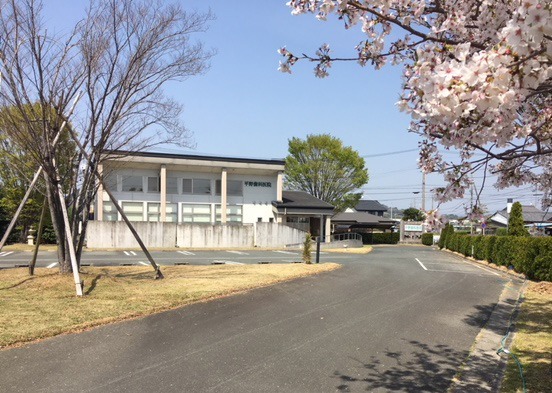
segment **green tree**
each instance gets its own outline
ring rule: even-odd
[[[425,217],[424,213],[420,210],[412,207],[407,209],[403,210],[403,215],[402,220],[405,221],[424,221]]]
[[[286,179],[286,186],[291,189],[301,190],[335,206],[337,211],[342,211],[348,207],[355,206],[363,194],[355,191],[368,182],[369,178],[364,159],[352,147],[344,146],[341,140],[328,134],[310,135],[304,140],[295,137],[289,140],[289,153],[285,160]]]
[[[3,211],[3,219],[7,222],[0,232],[1,237],[24,196],[38,167],[33,152],[23,149],[9,138],[13,128],[17,128],[18,132],[24,134],[27,130],[30,139],[32,132],[27,127],[27,119],[39,110],[39,104],[23,106],[21,111],[14,107],[5,107],[0,109],[0,127],[4,131],[0,136],[0,187],[2,191],[0,195],[0,207]],[[42,207],[45,197],[45,178],[39,178],[39,182],[33,190],[16,223],[15,229],[10,237],[11,241],[25,242],[28,231],[33,224],[37,229],[40,218]],[[71,140],[68,133],[62,134],[56,147],[60,177],[65,192],[69,193],[70,183],[67,179],[71,179],[76,172],[72,160],[76,153],[75,143]],[[46,219],[48,228],[52,226],[49,212]],[[48,117],[57,117],[52,108],[48,113]],[[34,123],[41,122],[43,119],[37,119]]]
[[[520,202],[515,202],[512,206],[509,217],[508,222],[508,236],[530,236],[527,230],[524,226],[523,211],[522,206]]]

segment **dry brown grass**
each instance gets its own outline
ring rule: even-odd
[[[26,269],[0,270],[0,348],[16,344],[81,330],[112,322],[150,314],[196,302],[215,298],[296,278],[336,269],[340,265],[328,263],[316,265],[292,264],[221,266],[185,266],[163,267],[164,280],[154,280],[151,267],[88,267],[82,269],[81,279],[85,281],[85,297],[76,298],[72,276],[63,276],[49,269],[38,268],[34,277],[28,276]]]
[[[2,251],[30,251],[28,252],[34,251],[35,247],[36,246],[32,246],[25,244],[19,243],[15,243],[17,244],[13,244],[5,245],[2,249]],[[57,245],[53,244],[42,244],[44,245],[40,245],[39,250],[42,251],[57,251]]]
[[[528,286],[516,325],[515,337],[512,348],[512,352],[517,355],[523,367],[528,392],[549,392],[552,386],[552,282],[533,283]],[[510,358],[501,392],[522,392],[522,384],[518,368],[514,360]]]
[[[360,248],[351,248],[347,247],[347,248],[326,249],[322,250],[325,252],[336,253],[361,254],[366,254],[370,253],[373,249],[373,248],[374,247],[365,245],[366,246],[364,246]]]

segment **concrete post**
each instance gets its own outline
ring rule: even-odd
[[[103,221],[103,212],[104,208],[103,195],[103,186],[102,182],[99,182],[98,188],[96,196],[97,200],[97,210],[95,213],[95,220],[99,221]],[[97,168],[99,176],[103,176],[103,164],[98,164]]]
[[[326,216],[325,235],[325,242],[327,243],[331,242],[331,218],[330,216]]]
[[[221,223],[224,224],[227,222],[227,169],[223,167],[221,177]]]
[[[282,192],[283,194],[283,172],[279,171],[277,177],[277,188],[276,192],[277,192],[276,200],[278,201],[282,201],[283,199]]]
[[[160,222],[165,222],[166,220],[166,190],[167,186],[166,169],[166,165],[162,163],[160,171]]]

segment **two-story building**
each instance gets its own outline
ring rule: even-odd
[[[105,184],[117,199],[125,213],[131,221],[140,221],[184,223],[236,223],[277,222],[278,218],[273,209],[272,201],[282,201],[284,161],[280,159],[255,159],[187,154],[174,154],[147,152],[108,151],[100,168],[103,175]],[[121,218],[108,196],[100,186],[95,208],[95,219],[99,221],[117,221]]]

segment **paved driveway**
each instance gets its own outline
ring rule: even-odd
[[[216,263],[237,264],[247,264],[263,262],[274,263],[290,263],[302,260],[301,252],[296,250],[195,250],[191,251],[185,250],[175,250],[173,251],[152,251],[151,253],[156,263],[162,266],[178,264],[207,265]],[[90,251],[84,252],[81,259],[81,263],[96,266],[143,265],[148,266],[149,262],[143,252],[135,250],[122,250],[120,251]],[[0,268],[11,268],[28,264],[33,254],[28,251],[2,251],[0,255]],[[57,254],[51,251],[40,251],[37,260],[37,266],[58,269]],[[349,260],[353,256],[341,254],[331,254],[321,251],[321,261]]]
[[[466,357],[477,333],[488,317],[508,279],[499,274],[463,262],[445,253],[422,247],[378,247],[370,254],[342,258],[343,268],[336,271],[252,291],[232,297],[195,305],[145,318],[103,327],[82,334],[62,336],[23,348],[0,351],[0,390],[12,392],[310,392],[363,391],[445,392],[459,366]]]

